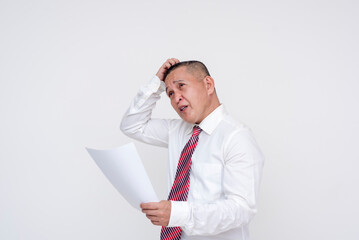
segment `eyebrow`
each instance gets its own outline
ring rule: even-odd
[[[178,80],[174,80],[173,83],[175,83],[184,81],[186,80],[180,80],[182,79]]]
[[[184,82],[186,80],[182,80],[181,79],[177,80],[174,80],[173,83]],[[166,89],[166,93],[167,93],[168,87],[166,87],[165,91]]]

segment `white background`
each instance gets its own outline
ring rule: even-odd
[[[85,151],[85,146],[96,148],[112,148],[132,141],[121,133],[118,128],[122,116],[140,86],[152,77],[166,58],[176,57],[182,60],[201,60],[206,64],[215,80],[220,100],[231,114],[251,127],[266,158],[258,205],[258,213],[251,225],[252,240],[316,240],[359,239],[358,213],[359,154],[358,150],[359,118],[358,107],[359,67],[359,1],[328,0],[282,1],[109,1],[78,1],[0,0],[0,239],[8,240],[21,239],[37,240],[58,239],[158,239],[160,229],[154,226],[139,212],[131,207],[109,183]],[[135,142],[159,197],[166,198],[166,150]],[[164,95],[154,113],[154,117],[177,117]]]

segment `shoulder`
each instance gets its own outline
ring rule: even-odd
[[[226,115],[221,123],[221,126],[218,126],[225,132],[224,145],[224,149],[223,147],[225,159],[229,160],[232,156],[243,157],[245,156],[258,160],[263,159],[261,151],[256,141],[254,134],[250,128],[245,124],[235,119],[229,115]]]
[[[251,129],[244,123],[235,119],[231,116],[231,115],[227,114],[223,116],[222,120],[218,126],[217,131],[221,133],[226,139],[230,139],[234,137],[238,137],[247,135],[251,135],[252,133]]]

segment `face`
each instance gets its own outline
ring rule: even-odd
[[[211,92],[208,88],[208,83],[206,83],[206,78],[200,79],[186,70],[186,67],[179,67],[173,71],[167,76],[165,81],[166,87],[166,92],[171,101],[171,105],[182,119],[187,122],[199,124],[210,112],[210,96]]]

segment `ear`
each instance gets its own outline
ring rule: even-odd
[[[207,90],[208,95],[210,95],[214,93],[215,89],[214,79],[212,77],[208,76],[206,76],[204,80],[205,85]]]

